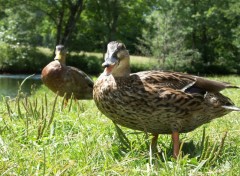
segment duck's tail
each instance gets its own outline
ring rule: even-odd
[[[240,111],[240,108],[235,106],[222,106],[223,108],[228,109],[234,111]]]

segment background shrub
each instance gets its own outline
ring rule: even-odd
[[[37,73],[41,72],[42,68],[49,62],[49,56],[43,53],[35,47],[27,46],[12,45],[4,43],[1,43],[0,48],[0,72],[5,73],[5,72],[10,73]]]
[[[101,59],[96,56],[88,56],[84,54],[79,55],[75,54],[73,55],[68,55],[66,61],[66,63],[67,65],[76,67],[80,69],[88,74],[95,75],[97,75],[101,73],[103,69],[102,70],[101,61],[102,63]]]

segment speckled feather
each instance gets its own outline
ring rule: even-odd
[[[113,77],[113,75],[108,75],[102,74],[95,83],[93,92],[93,96],[96,104],[100,111],[117,124],[133,129],[148,132],[155,134],[171,134],[174,130],[182,133],[191,131],[205,123],[209,122],[213,119],[220,117],[232,111],[232,109],[224,108],[234,106],[231,100],[218,92],[226,88],[235,87],[227,83],[212,81],[199,77],[181,73],[173,72],[151,71],[143,71],[124,77]]]

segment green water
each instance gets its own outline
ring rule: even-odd
[[[16,75],[0,74],[0,100],[4,97],[8,96],[9,97],[13,98],[17,95],[19,88],[20,85],[25,78],[29,76],[29,75],[22,74],[20,75]],[[33,91],[39,88],[42,83],[40,76],[41,75],[34,75],[27,79],[22,86],[21,91],[22,92],[27,95],[30,95],[32,91]]]

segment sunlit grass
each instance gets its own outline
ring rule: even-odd
[[[62,97],[58,97],[43,86],[29,98],[25,97],[21,93],[20,98],[14,99],[5,98],[0,105],[0,171],[1,175],[170,175],[239,175],[240,161],[240,122],[239,113],[234,112],[222,118],[217,119],[197,129],[192,132],[181,135],[181,139],[186,143],[183,157],[178,160],[174,160],[171,156],[171,136],[167,135],[160,135],[158,145],[162,152],[158,157],[150,157],[148,145],[149,145],[151,136],[147,139],[144,133],[120,127],[131,143],[129,149],[120,141],[114,125],[110,120],[100,113],[92,100],[88,101],[73,101],[63,108],[63,101]],[[204,128],[206,129],[205,135],[208,136],[208,145],[211,150],[215,143],[219,146],[225,133],[228,132],[222,151],[213,163],[199,159],[202,151],[200,147]],[[240,90],[229,89],[223,91],[224,95],[229,96],[236,104],[240,105]],[[224,77],[212,77],[212,79],[225,81],[240,85],[240,79],[236,76],[226,76]]]

